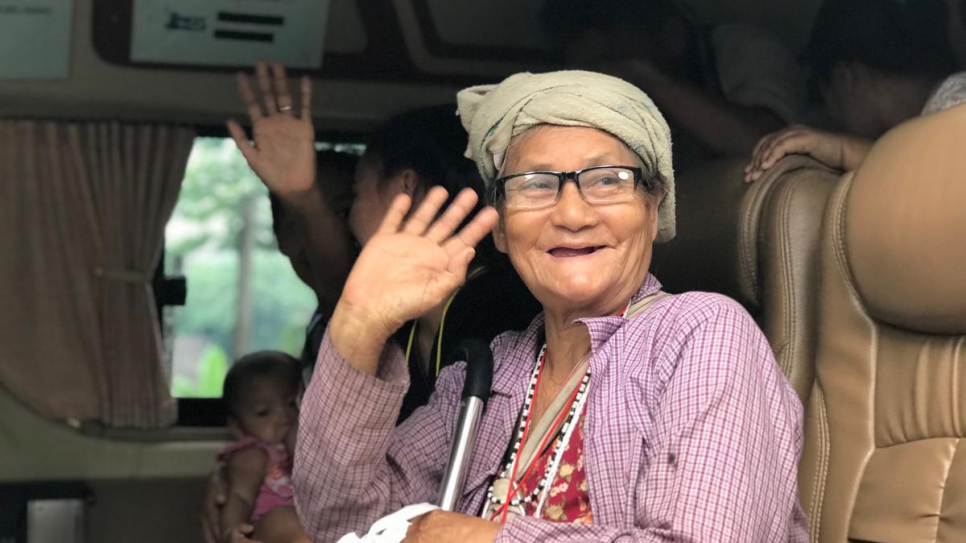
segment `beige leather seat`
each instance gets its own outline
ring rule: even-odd
[[[758,321],[775,352],[777,361],[803,401],[807,400],[813,379],[815,298],[818,250],[823,210],[839,177],[814,161],[799,155],[782,160],[755,184],[743,183],[744,158],[712,162],[684,172],[677,180],[678,236],[669,244],[656,246],[652,270],[669,292],[700,290],[723,293],[741,302]]]
[[[966,206],[966,109],[962,106],[905,123],[881,139],[856,174],[844,177],[828,205],[822,241],[816,379],[806,418],[806,444],[800,472],[801,502],[810,520],[813,541],[835,543],[851,540],[883,542],[966,542]]]

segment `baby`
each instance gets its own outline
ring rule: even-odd
[[[261,351],[244,356],[232,366],[225,379],[223,397],[229,413],[229,427],[237,440],[224,447],[218,459],[223,463],[228,485],[227,500],[221,513],[221,532],[224,543],[248,541],[249,524],[254,525],[254,531],[250,536],[262,543],[303,541],[305,536],[294,510],[293,491],[290,478],[292,465],[291,447],[297,424],[296,397],[300,381],[299,363],[293,357],[278,351]]]

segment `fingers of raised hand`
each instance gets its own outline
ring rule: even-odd
[[[388,234],[397,233],[411,205],[411,198],[406,194],[399,194],[393,200],[376,233],[379,234]]]
[[[303,119],[309,119],[311,115],[311,96],[312,92],[310,79],[306,76],[303,76],[300,80],[301,101],[301,112],[300,117]]]
[[[252,88],[247,75],[240,72],[236,76],[237,88],[250,118],[254,121],[261,118],[264,114],[260,106],[257,101],[256,96]]]
[[[448,197],[447,191],[441,187],[435,186],[429,190],[419,205],[411,214],[402,227],[402,231],[410,234],[421,235],[426,234],[428,230],[433,223],[439,211]]]
[[[440,217],[431,223],[426,233],[427,237],[438,243],[443,243],[452,236],[462,222],[473,210],[478,200],[477,194],[471,189],[466,188],[460,191]]]
[[[444,248],[450,256],[458,254],[464,247],[474,248],[484,237],[490,233],[499,220],[499,215],[496,209],[488,206],[479,212],[455,235],[449,238],[443,245]]]
[[[261,61],[256,63],[255,70],[256,78],[263,103],[264,110],[269,115],[277,111],[277,106],[272,88],[271,78],[267,63]]]
[[[271,66],[272,82],[277,110],[282,113],[288,114],[292,114],[293,102],[288,87],[285,69],[280,63],[274,62]]]
[[[243,128],[234,120],[228,120],[227,127],[230,135],[247,161],[251,162],[254,158],[254,156],[257,151],[249,139]]]

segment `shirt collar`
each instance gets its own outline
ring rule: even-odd
[[[587,327],[591,337],[591,353],[596,353],[601,346],[621,327],[626,323],[626,319],[619,315],[577,319],[573,322],[583,324]],[[631,298],[630,304],[633,304],[644,298],[658,293],[662,287],[660,283],[653,275],[648,274],[640,287]]]
[[[511,395],[525,388],[544,337],[544,315],[541,311],[523,332],[511,335],[505,339],[508,343],[504,351],[507,355],[495,360],[494,375],[492,390],[497,393]],[[591,348],[594,353],[626,322],[622,316],[605,316],[604,317],[582,318],[573,322],[586,325],[591,336]],[[631,304],[643,298],[657,293],[661,288],[660,282],[649,273],[640,287],[631,298]]]

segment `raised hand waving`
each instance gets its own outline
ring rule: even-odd
[[[457,232],[458,227],[474,208],[478,196],[470,189],[463,189],[442,215],[438,214],[448,195],[444,188],[432,188],[417,209],[406,218],[412,201],[407,195],[397,195],[375,235],[367,242],[350,273],[341,298],[330,323],[332,341],[341,354],[361,370],[374,374],[383,345],[393,333],[407,321],[418,317],[440,304],[465,281],[468,267],[475,253],[474,247],[490,232],[498,219],[498,213],[491,206],[482,210]]]
[[[245,74],[239,73],[237,77],[238,91],[244,103],[252,124],[253,142],[249,140],[242,127],[234,120],[228,121],[228,130],[250,166],[266,185],[272,193],[282,197],[311,189],[315,180],[315,167],[314,130],[311,118],[311,82],[307,76],[300,79],[300,102],[297,107],[289,91],[285,69],[281,64],[258,62],[256,66],[256,77],[259,89],[260,101]]]

